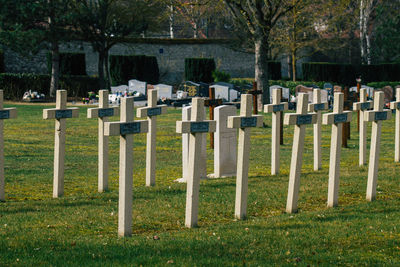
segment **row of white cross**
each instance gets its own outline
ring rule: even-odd
[[[166,113],[166,105],[157,105],[157,90],[148,90],[148,107],[137,109],[137,116],[148,120],[133,121],[134,102],[132,97],[122,98],[120,122],[108,122],[108,117],[118,115],[119,107],[108,107],[108,90],[100,90],[99,108],[88,109],[88,118],[99,118],[99,146],[98,191],[102,192],[108,190],[108,136],[120,136],[119,193],[118,232],[120,236],[128,236],[132,234],[133,134],[147,133],[146,174],[146,186],[155,185],[155,154],[156,116]],[[320,90],[314,90],[314,104],[308,104],[308,94],[299,94],[296,113],[285,114],[284,124],[295,126],[291,161],[289,185],[286,212],[292,213],[297,211],[297,207],[306,124],[314,124],[314,170],[321,169],[321,124],[332,124],[328,198],[328,206],[333,207],[338,205],[339,172],[342,128],[340,124],[351,121],[351,111],[343,111],[343,93],[335,93],[333,113],[321,114],[322,110],[327,109],[327,103],[321,103]],[[216,130],[216,121],[204,119],[204,99],[195,97],[192,101],[191,120],[176,122],[176,132],[183,134],[190,134],[188,168],[185,226],[194,228],[197,224],[201,167],[201,150],[203,135]],[[246,218],[250,137],[250,128],[263,126],[263,117],[259,115],[251,115],[252,103],[252,95],[246,94],[241,97],[240,116],[229,116],[227,122],[228,128],[239,128],[239,133],[236,182],[235,218],[240,219]],[[382,120],[391,119],[391,110],[383,110],[383,92],[376,92],[374,98],[374,111],[367,111],[371,106],[372,102],[366,100],[366,92],[362,88],[359,103],[354,103],[353,110],[361,110],[360,139],[360,165],[365,164],[366,144],[366,122],[373,122],[367,192],[367,200],[375,200]],[[78,117],[78,108],[66,108],[67,94],[66,90],[57,90],[56,108],[43,110],[43,119],[56,119],[55,134],[54,167],[53,198],[63,196],[66,119]],[[264,112],[272,112],[272,141],[271,172],[274,175],[279,173],[279,159],[280,117],[287,108],[287,103],[280,103],[280,88],[273,91],[273,104],[264,106]],[[0,201],[4,199],[3,119],[16,118],[16,108],[3,109],[3,91],[0,91],[0,171]],[[396,109],[396,137],[395,162],[400,160],[400,89],[397,89],[397,102],[391,102],[391,109]]]

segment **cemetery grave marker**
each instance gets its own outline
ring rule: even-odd
[[[148,130],[148,120],[134,121],[134,97],[126,97],[121,99],[121,107],[120,122],[105,122],[105,128],[104,135],[109,136],[120,136],[119,168],[119,190],[118,213],[118,236],[130,236],[132,233],[132,201],[133,193],[132,195],[133,183],[133,134],[146,133]]]
[[[99,90],[99,108],[89,108],[87,111],[87,118],[98,118],[98,191],[103,192],[108,190],[108,136],[104,136],[104,123],[108,121],[108,117],[115,116],[119,116],[119,107],[109,107],[109,94],[108,90]]]
[[[272,104],[264,105],[264,112],[267,113],[272,112],[272,141],[271,148],[272,146],[271,155],[271,175],[275,175],[279,173],[280,165],[280,145],[281,133],[282,129],[281,128],[282,124],[281,119],[283,111],[288,110],[288,102],[281,103],[281,97],[282,93],[281,89],[274,89],[272,92]]]
[[[158,92],[158,99],[171,99],[172,97],[173,87],[170,85],[162,84],[158,84],[154,86],[154,90],[155,88]]]
[[[250,152],[250,127],[262,127],[263,123],[263,117],[260,115],[251,115],[252,103],[252,94],[243,94],[241,97],[241,103],[240,116],[232,116],[228,117],[228,128],[239,128],[238,155],[237,163],[236,184],[235,214],[235,218],[239,219],[243,219],[246,217],[247,203],[248,181],[249,156]]]
[[[142,95],[146,96],[147,94],[147,84],[148,83],[144,82],[134,79],[128,81],[129,89],[128,89],[131,93],[135,91],[142,94]]]
[[[200,184],[200,174],[201,172],[199,168],[204,167],[201,163],[201,149],[203,137],[204,134],[215,131],[216,127],[216,121],[208,121],[204,120],[204,99],[196,97],[192,99],[192,104],[191,121],[176,121],[176,133],[190,133],[189,148],[189,176],[187,182],[186,207],[185,218],[185,226],[189,228],[197,226],[198,216],[199,188]]]
[[[360,101],[355,103],[353,103],[353,110],[357,110],[359,113],[360,122],[359,125],[359,166],[365,165],[366,164],[367,142],[367,125],[365,120],[364,122],[365,112],[365,111],[371,108],[372,106],[372,101],[367,101],[367,91],[365,88],[361,88],[363,89],[360,89]]]
[[[257,82],[254,82],[253,85],[253,89],[248,91],[248,94],[251,94],[253,97],[253,114],[258,114],[258,100],[257,102],[258,95],[264,94],[262,90],[257,90]]]
[[[317,119],[317,114],[313,113],[307,114],[308,98],[308,93],[300,93],[298,96],[297,108],[297,112],[293,114],[285,114],[285,118],[284,123],[287,125],[295,125],[293,141],[292,154],[291,161],[289,182],[287,203],[286,208],[286,212],[291,213],[297,212],[297,208],[298,196],[300,185],[300,178],[302,162],[306,125],[316,123]]]
[[[57,90],[56,95],[56,109],[43,109],[43,119],[56,119],[55,126],[55,137],[54,160],[54,166],[53,189],[53,198],[57,198],[62,196],[64,192],[64,164],[65,156],[66,122],[66,118],[77,118],[79,115],[79,108],[67,108],[67,90]]]
[[[327,110],[328,108],[328,102],[321,102],[321,90],[319,89],[314,89],[313,92],[313,103],[308,105],[308,111],[311,112],[315,112],[317,115],[317,122],[313,125],[314,141],[314,170],[316,171],[320,170],[322,165],[321,160],[321,132],[322,116],[321,114],[323,110]]]
[[[5,201],[5,187],[4,166],[4,132],[3,134],[4,126],[4,119],[15,119],[17,116],[17,112],[16,108],[3,108],[3,99],[4,91],[0,89],[0,201]]]
[[[329,179],[328,194],[328,201],[327,203],[328,207],[334,207],[338,205],[338,192],[339,186],[340,168],[341,146],[342,124],[351,120],[352,111],[343,111],[344,99],[343,93],[334,93],[334,104],[333,113],[323,114],[323,125],[332,124],[330,155]]]
[[[366,111],[364,121],[372,122],[372,128],[371,139],[370,152],[369,167],[368,172],[367,195],[366,197],[368,201],[373,201],[376,197],[376,190],[378,169],[380,148],[380,144],[382,123],[383,120],[387,120],[391,118],[391,110],[383,110],[384,100],[384,92],[375,92],[374,97],[374,111]]]
[[[219,106],[222,105],[222,99],[215,99],[215,88],[213,87],[209,87],[209,99],[205,100],[205,106],[209,107],[209,116],[210,120],[214,120],[214,108]],[[214,149],[214,133],[212,132],[210,132],[210,145],[211,149]]]
[[[396,111],[395,128],[395,162],[399,162],[400,160],[400,88],[396,88],[396,101],[390,103],[390,109],[394,110]]]
[[[149,129],[147,133],[146,158],[146,186],[154,186],[155,184],[156,145],[157,118],[158,115],[165,114],[167,111],[167,105],[157,105],[157,90],[153,89],[148,91],[148,107],[138,108],[137,111],[137,117],[142,118],[147,117]]]

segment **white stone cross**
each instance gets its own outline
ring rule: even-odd
[[[17,117],[17,112],[16,108],[3,108],[3,90],[0,90],[0,201],[5,201],[5,187],[4,166],[4,137],[3,133],[4,125],[4,119],[13,119]]]
[[[108,101],[109,91],[107,90],[99,90],[99,108],[89,108],[87,111],[87,118],[98,118],[98,191],[103,192],[108,190],[108,136],[104,136],[104,123],[109,121],[108,117],[115,116],[119,116],[119,107],[109,107],[109,99]]]
[[[186,205],[185,220],[185,226],[189,228],[197,226],[198,214],[200,176],[201,172],[200,167],[205,166],[201,164],[201,151],[203,135],[210,132],[215,132],[216,128],[216,121],[204,120],[204,99],[196,97],[192,99],[191,121],[176,121],[176,132],[181,134],[186,133],[190,133],[189,146],[189,173],[187,183]]]
[[[317,114],[313,113],[307,114],[308,94],[304,93],[300,93],[298,96],[297,108],[297,112],[293,114],[285,114],[284,124],[289,125],[295,125],[293,141],[291,161],[289,182],[287,203],[286,208],[286,212],[291,213],[297,212],[297,208],[298,196],[300,185],[300,178],[304,145],[305,133],[306,129],[305,128],[307,124],[312,124],[316,123],[317,119]]]
[[[167,105],[157,105],[158,95],[157,97],[158,90],[152,90],[148,90],[147,94],[148,96],[147,107],[139,108],[137,110],[137,117],[142,118],[147,118],[149,125],[149,130],[147,134],[146,159],[146,186],[155,186],[155,177],[156,155],[156,142],[157,120],[157,116],[163,114],[167,113]]]
[[[321,114],[323,110],[327,110],[328,108],[328,102],[321,102],[321,90],[319,89],[314,89],[313,92],[313,103],[308,105],[308,111],[311,112],[315,112],[317,115],[317,122],[313,125],[314,139],[314,169],[315,171],[320,170],[322,165],[321,160],[321,132],[322,116]]]
[[[281,90],[283,89],[274,89],[272,93],[272,104],[264,105],[264,112],[267,113],[272,112],[272,143],[271,148],[272,146],[271,155],[271,175],[275,175],[279,173],[280,165],[280,142],[281,118],[283,111],[288,110],[288,102],[281,103],[281,94],[282,96]]]
[[[67,108],[67,90],[57,90],[56,95],[56,109],[43,109],[43,119],[56,119],[55,126],[55,137],[54,160],[54,167],[53,190],[53,198],[57,198],[62,196],[64,192],[64,170],[65,150],[66,128],[66,118],[77,118],[79,115],[79,109],[75,107],[76,108]]]
[[[391,110],[383,110],[384,102],[384,92],[374,92],[374,111],[365,111],[364,121],[372,122],[372,129],[371,138],[370,153],[368,175],[367,192],[366,197],[368,201],[373,201],[376,197],[376,191],[378,168],[379,158],[382,121],[387,120],[391,118]]]
[[[246,217],[247,203],[248,181],[249,156],[250,152],[250,133],[251,127],[263,127],[263,117],[260,115],[252,115],[253,99],[252,101],[253,96],[250,94],[241,94],[241,103],[240,116],[228,116],[228,128],[239,128],[238,155],[237,161],[236,186],[235,211],[235,218],[239,219],[243,219]]]
[[[360,112],[359,129],[359,166],[362,166],[366,164],[367,146],[367,124],[364,120],[365,115],[365,111],[371,108],[372,108],[372,101],[367,101],[367,91],[365,88],[361,88],[363,89],[360,89],[360,102],[353,103],[353,109],[354,111],[359,110]]]
[[[121,99],[120,122],[106,122],[104,134],[107,136],[120,136],[119,170],[119,191],[118,214],[118,236],[130,236],[132,233],[132,205],[133,173],[133,134],[146,133],[148,130],[148,120],[134,121],[134,101],[133,97],[125,97]]]
[[[328,201],[327,203],[328,207],[334,207],[338,205],[338,191],[339,187],[340,167],[341,148],[342,136],[342,123],[351,122],[352,112],[350,111],[343,111],[344,101],[344,93],[334,93],[334,104],[333,113],[323,114],[323,125],[332,124],[330,155],[329,179],[328,192]]]
[[[395,162],[399,162],[400,160],[400,88],[397,88],[396,91],[396,102],[391,102],[390,105],[390,109],[395,110],[396,110],[395,129]]]

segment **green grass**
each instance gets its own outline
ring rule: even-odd
[[[110,137],[110,192],[97,193],[97,119],[86,119],[86,107],[80,107],[80,118],[67,120],[65,196],[59,199],[52,199],[54,120],[42,121],[42,110],[46,106],[18,105],[18,119],[5,121],[5,156],[6,202],[0,204],[0,266],[28,265],[81,266],[99,265],[104,266],[132,265],[136,266],[173,265],[184,266],[295,265],[400,265],[400,189],[399,182],[400,164],[394,163],[394,119],[383,123],[377,200],[369,204],[365,199],[368,167],[358,167],[358,138],[355,115],[351,127],[352,133],[348,148],[342,150],[339,208],[326,208],[331,126],[323,126],[322,154],[323,170],[313,172],[312,127],[307,127],[299,203],[299,214],[285,214],[293,128],[284,126],[284,144],[281,148],[281,175],[270,176],[271,127],[252,129],[249,177],[248,220],[234,221],[235,178],[201,181],[200,193],[199,228],[191,229],[184,228],[184,217],[186,185],[173,182],[181,176],[181,137],[175,133],[175,121],[181,118],[181,110],[170,108],[167,114],[158,118],[156,187],[145,188],[145,135],[134,136],[133,236],[129,238],[117,238],[118,180],[118,159],[119,137]],[[208,149],[207,173],[213,172],[213,152]],[[271,125],[271,115],[265,115],[264,123]]]

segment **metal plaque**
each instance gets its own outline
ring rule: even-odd
[[[121,123],[120,126],[120,133],[121,135],[134,134],[140,133],[141,127],[141,126],[140,122],[132,122],[128,123]]]
[[[0,119],[9,119],[10,117],[10,111],[8,110],[0,110]]]
[[[314,104],[314,111],[318,111],[325,110],[325,104],[323,103],[317,103],[319,104]]]
[[[207,122],[191,122],[190,127],[190,132],[193,133],[200,133],[209,132],[209,123]]]
[[[72,110],[71,110],[65,109],[67,110],[56,110],[55,117],[57,119],[68,118],[72,118]]]
[[[98,116],[101,117],[107,117],[114,116],[114,109],[112,108],[101,108],[103,109],[99,109],[98,112]]]
[[[400,102],[397,102],[397,109],[400,109]]]
[[[273,112],[279,112],[284,110],[284,104],[276,104],[278,105],[274,105],[273,108]]]
[[[381,111],[383,112],[375,112],[375,121],[383,120],[387,120],[387,112],[385,111]]]
[[[239,127],[243,128],[252,127],[256,127],[257,123],[257,118],[255,117],[242,117],[241,120],[241,126]]]
[[[296,123],[297,125],[310,124],[312,123],[312,115],[298,115],[297,118],[297,123]]]
[[[368,110],[370,107],[370,103],[368,102],[364,102],[366,103],[361,103],[361,110]]]
[[[334,122],[335,124],[340,123],[348,122],[347,121],[347,115],[349,114],[345,113],[341,113],[343,114],[335,114],[334,117]]]
[[[154,107],[156,108],[151,108],[147,109],[147,116],[151,117],[152,116],[162,115],[161,114],[161,107]]]

